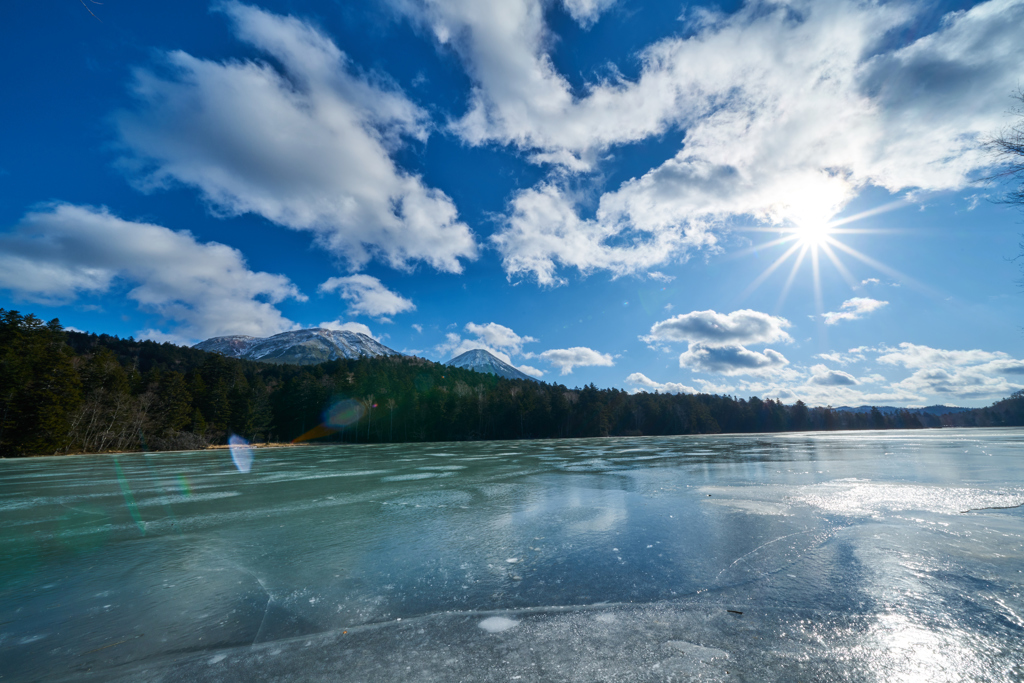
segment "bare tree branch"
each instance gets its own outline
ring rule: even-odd
[[[1024,86],[1011,96],[1020,102],[1020,106],[1016,106],[1010,111],[1020,117],[1015,123],[1003,129],[999,135],[986,141],[984,145],[993,157],[999,170],[982,180],[999,180],[1009,178],[1017,181],[1018,185],[994,201],[1024,207]]]
[[[99,18],[89,7],[84,0],[80,0],[80,1],[89,13],[91,15],[97,20],[103,22]],[[94,0],[90,0],[94,4],[101,5],[103,4]]]

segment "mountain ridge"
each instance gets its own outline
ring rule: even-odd
[[[309,328],[300,330],[291,330],[264,338],[242,335],[230,335],[210,338],[196,344],[191,348],[220,354],[229,357],[268,363],[296,365],[312,365],[338,359],[372,358],[402,354],[361,333],[344,330],[333,330],[325,328]]]

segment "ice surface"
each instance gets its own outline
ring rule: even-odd
[[[0,462],[0,666],[3,680],[420,681],[925,680],[1024,681],[1024,573],[1024,479],[1024,429],[893,433],[572,440],[561,441],[320,447],[260,451],[249,473],[240,475],[227,451],[134,456],[105,457],[51,458]]]

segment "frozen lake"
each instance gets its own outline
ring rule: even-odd
[[[1022,681],[1024,672],[1024,429],[963,430],[312,447],[256,451],[249,472],[240,472],[227,451],[0,461],[0,680],[247,681],[685,681]]]

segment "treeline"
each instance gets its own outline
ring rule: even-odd
[[[169,344],[66,331],[56,319],[47,323],[31,315],[0,309],[0,455],[5,457],[86,452],[195,449],[224,442],[234,433],[252,442],[310,440],[355,443],[762,432],[1009,425],[1024,425],[1024,396],[1021,392],[988,408],[940,417],[901,411],[892,414],[843,412],[769,400],[711,395],[630,394],[617,389],[579,388],[521,380],[509,380],[411,357],[341,360],[310,366],[273,365],[239,360]]]

